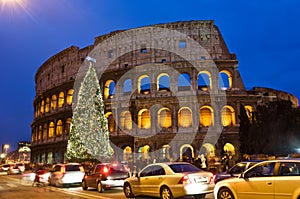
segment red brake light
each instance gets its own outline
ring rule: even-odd
[[[187,184],[191,183],[191,182],[188,176],[183,176],[178,183],[179,184]]]
[[[105,173],[108,173],[109,170],[108,167],[105,166],[103,169],[104,174]]]

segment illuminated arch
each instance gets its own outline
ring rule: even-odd
[[[224,152],[227,153],[232,154],[230,155],[235,155],[235,147],[230,143],[226,143],[223,148]]]
[[[151,120],[150,111],[147,109],[143,109],[139,111],[138,116],[138,127],[142,129],[150,129],[151,127]]]
[[[47,139],[48,127],[46,122],[43,127],[43,137],[42,135],[43,140],[46,140]]]
[[[250,121],[252,121],[253,111],[253,107],[249,105],[247,105],[244,107],[247,115]]]
[[[221,115],[222,119],[222,125],[225,126],[232,126],[236,125],[235,114],[234,108],[230,106],[224,106],[222,109]]]
[[[178,112],[178,126],[181,127],[191,127],[193,125],[192,110],[188,107],[182,107]]]
[[[219,88],[223,90],[231,89],[232,87],[232,75],[229,71],[225,70],[223,70],[219,72]]]
[[[157,80],[156,87],[157,85],[157,91],[168,90],[170,90],[170,79],[168,74],[166,73],[162,73],[158,75]]]
[[[203,144],[200,150],[200,153],[206,155],[210,155],[212,157],[216,156],[215,155],[215,149],[214,145],[213,145],[209,143],[204,143],[206,144]],[[204,150],[206,151],[202,151],[202,148],[206,149]]]
[[[138,93],[142,93],[145,94],[150,93],[150,79],[148,75],[143,75],[139,77],[138,80]]]
[[[200,108],[200,118],[199,116],[200,121],[200,125],[204,127],[206,127],[213,126],[214,124],[214,113],[212,107],[208,106],[204,106]]]
[[[42,131],[42,125],[40,125],[38,131],[38,140],[41,140],[42,138],[43,129]]]
[[[57,96],[56,95],[52,95],[51,100],[51,110],[55,110],[57,105]]]
[[[69,89],[67,93],[67,105],[72,105],[73,97],[74,90],[73,89]]]
[[[54,136],[54,126],[55,128],[54,122],[50,122],[49,127],[49,129],[48,134],[49,132],[48,138],[53,138]]]
[[[132,119],[130,111],[124,111],[121,113],[120,124],[120,128],[124,130],[132,130]]]
[[[132,148],[130,146],[126,146],[123,151],[123,159],[124,161],[128,161],[132,159]]]
[[[46,101],[42,100],[40,110],[41,113],[44,113],[45,109],[45,102]]]
[[[158,112],[158,127],[164,128],[168,128],[172,127],[172,115],[170,109],[166,108],[161,108]]]
[[[115,88],[115,82],[112,80],[107,80],[104,85],[104,99],[108,99],[113,97]]]
[[[198,90],[207,91],[208,89],[212,90],[212,82],[211,73],[207,71],[200,71],[198,75]]]
[[[194,151],[193,147],[189,144],[185,144],[181,146],[180,149],[180,160],[183,160],[183,156],[184,152],[183,149],[186,148],[190,149],[191,151],[191,157],[189,158],[194,158]]]
[[[147,160],[149,157],[150,146],[149,145],[145,145],[141,147],[139,147],[138,151],[139,155],[138,155],[139,157],[138,158],[143,160]]]
[[[47,112],[45,113],[49,112],[50,108],[50,98],[46,98],[45,112]]]
[[[60,92],[59,94],[58,101],[58,107],[61,108],[63,107],[64,103],[64,92]]]
[[[108,128],[110,133],[113,133],[115,130],[115,122],[114,117],[112,113],[113,112],[107,112],[105,115],[107,119],[108,123]]]
[[[56,136],[58,136],[58,137],[62,136],[62,126],[63,124],[61,120],[58,120],[56,126]]]
[[[65,133],[67,136],[70,132],[71,123],[72,119],[71,118],[67,118],[65,122]]]

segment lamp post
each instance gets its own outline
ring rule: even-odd
[[[7,157],[7,152],[10,146],[9,144],[4,144],[3,148],[3,152],[5,160],[5,164],[6,163]]]

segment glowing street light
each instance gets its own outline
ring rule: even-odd
[[[10,146],[9,144],[5,144],[3,148],[4,148],[4,154],[7,154],[7,152]]]

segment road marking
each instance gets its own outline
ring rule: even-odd
[[[8,186],[12,188],[14,188],[18,186],[14,184],[13,184],[5,184]]]
[[[89,199],[92,197],[93,198],[108,199],[115,199],[113,198],[108,197],[106,196],[104,197],[97,195],[98,196],[86,193],[79,192],[74,190],[59,190],[59,191],[72,195],[74,195]]]

